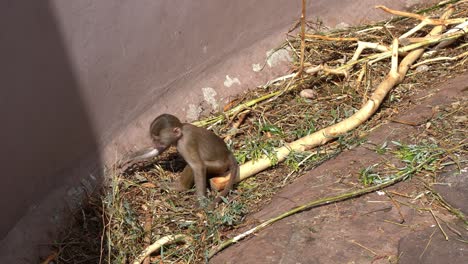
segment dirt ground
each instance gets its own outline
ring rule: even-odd
[[[408,180],[397,184],[387,189],[385,193],[376,192],[343,202],[331,204],[299,213],[275,223],[264,230],[226,249],[211,259],[210,263],[403,263],[468,263],[468,231],[463,222],[443,208],[434,204],[436,208],[431,211],[420,209],[432,203],[434,199],[421,182],[420,175]],[[268,205],[258,212],[248,217],[247,222],[255,222],[267,220],[299,205],[349,188],[361,169],[392,158],[389,154],[377,154],[374,148],[386,142],[397,141],[412,144],[424,138],[430,139],[432,131],[439,129],[452,129],[458,131],[460,141],[466,139],[466,109],[468,82],[468,74],[465,73],[435,87],[429,87],[411,98],[412,107],[397,115],[393,122],[389,121],[368,135],[366,143],[356,148],[344,152],[307,173],[277,193]],[[430,176],[435,177],[434,190],[450,204],[468,215],[468,175],[466,163],[462,163],[460,167],[452,166],[443,173]],[[440,111],[448,110],[455,108],[462,108],[440,122],[435,120]],[[444,236],[441,229],[446,233],[448,241]],[[451,128],[444,125],[457,125]],[[466,160],[465,156],[459,160]]]

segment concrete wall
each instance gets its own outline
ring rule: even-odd
[[[0,220],[0,239],[4,237],[31,207],[35,205],[54,190],[78,175],[72,175],[70,171],[86,159],[94,160],[94,166],[99,166],[100,159],[96,134],[89,114],[89,110],[82,96],[80,81],[73,68],[73,63],[69,55],[63,38],[52,10],[46,1],[1,1],[0,6],[0,80],[1,84],[0,95],[0,150],[1,176],[0,208],[2,216]]]
[[[300,16],[300,1],[282,0],[205,0],[201,1],[185,0],[128,0],[24,1],[0,1],[0,80],[2,87],[0,91],[0,152],[1,176],[0,209],[2,213],[0,220],[0,262],[11,261],[17,256],[26,255],[33,260],[37,251],[30,253],[27,248],[37,249],[35,245],[50,240],[49,232],[66,219],[63,209],[72,210],[84,193],[91,191],[99,180],[104,166],[110,164],[123,153],[147,144],[146,133],[149,121],[160,113],[171,112],[186,120],[197,118],[201,111],[210,112],[217,111],[230,96],[263,83],[272,77],[286,72],[285,62],[276,67],[270,66],[261,73],[252,72],[252,64],[263,64],[268,50],[275,48],[284,37],[284,33]],[[404,8],[418,1],[365,0],[361,1],[318,0],[309,2],[309,18],[319,17],[328,25],[333,27],[344,22],[350,24],[384,18],[383,13],[371,8],[376,4],[385,4],[394,8]]]

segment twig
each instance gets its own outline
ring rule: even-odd
[[[461,45],[454,48],[456,50],[461,49],[467,46],[468,46],[468,43],[463,43],[465,44],[461,44]]]
[[[48,264],[55,260],[58,256],[59,252],[58,254],[58,251],[53,251],[45,260],[40,263],[43,264]]]
[[[426,38],[428,40],[417,43],[412,44],[399,48],[399,52],[400,54],[411,51],[419,49],[432,44],[441,42],[446,40],[455,39],[467,34],[468,32],[457,32],[444,36],[436,36],[432,38]],[[351,67],[359,63],[370,61],[378,59],[379,60],[385,59],[391,57],[391,51],[388,51],[377,54],[374,54],[355,61],[349,61],[348,63],[335,69],[346,69]]]
[[[379,5],[375,7],[381,9],[383,9],[382,10],[391,14],[397,15],[400,16],[414,18],[423,21],[428,25],[442,25],[457,24],[462,23],[466,21],[466,18],[461,18],[449,19],[445,18],[437,19],[433,19],[417,14],[401,11],[391,9],[381,5]]]
[[[147,210],[145,215],[145,219],[144,228],[145,235],[144,239],[145,247],[149,247],[151,244],[151,234],[152,220],[152,216],[150,210]],[[149,255],[143,260],[143,264],[150,264],[150,260]]]
[[[399,214],[401,219],[400,224],[404,223],[405,221],[405,219],[401,211],[401,209],[399,205],[388,192],[385,192],[386,194],[390,199],[392,203],[393,203],[397,210]]]
[[[352,58],[349,62],[353,62],[358,60],[359,57],[366,48],[377,50],[383,52],[390,51],[390,48],[386,46],[376,43],[367,42],[359,41],[358,44],[358,46]]]
[[[374,255],[375,256],[379,255],[374,251],[367,247],[353,240],[349,240],[349,242],[359,246],[360,247],[368,251]]]
[[[328,66],[324,65],[320,64],[322,65],[308,67],[305,71],[307,73],[311,75],[319,72],[322,71],[326,74],[344,75],[346,79],[348,77],[348,73],[347,71],[343,69],[339,69],[329,68]]]
[[[408,37],[420,30],[427,25],[429,24],[425,21],[423,21],[420,23],[415,27],[410,30],[399,37],[399,39],[403,39]]]
[[[453,57],[439,57],[425,60],[415,64],[410,68],[415,68],[421,65],[430,63],[440,61],[453,61],[458,60],[464,57],[468,56],[468,51],[465,52]]]
[[[300,67],[298,71],[296,76],[300,76],[302,74],[304,67],[305,46],[305,34],[306,14],[306,0],[302,0],[302,4],[301,23],[301,44],[300,49],[301,47],[300,62]]]
[[[232,126],[233,129],[235,129],[239,128],[242,123],[243,123],[247,116],[250,112],[249,110],[244,112],[240,115],[239,116],[237,122],[235,122]],[[233,134],[228,134],[224,139],[225,142],[227,142],[232,138]]]
[[[456,240],[461,242],[464,243],[468,244],[468,240],[458,239],[460,238],[455,238]]]
[[[399,226],[404,227],[411,228],[411,226],[406,224],[403,224],[395,222],[389,220],[385,220],[383,221],[389,223]]]
[[[310,154],[309,155],[299,162],[297,166],[299,167],[305,162],[313,156],[319,154],[319,153],[314,152]],[[289,177],[295,172],[294,170],[292,171],[287,175],[283,181],[283,184],[281,185],[285,185],[287,180],[289,179]]]
[[[418,123],[417,123],[409,121],[401,120],[391,118],[387,119],[392,122],[398,123],[411,126],[418,126],[422,124]]]
[[[421,259],[425,253],[432,240],[434,233],[435,235],[436,230],[434,230],[430,236],[429,240],[424,249],[422,253],[420,254],[419,259]]]
[[[384,11],[398,16],[414,18],[419,20],[423,20],[427,18],[426,17],[421,15],[407,12],[403,11],[394,10],[386,7],[382,5],[378,5],[374,7],[377,8],[384,10]]]
[[[380,208],[361,214],[364,215],[368,215],[378,212],[386,212],[391,210],[392,208],[392,206],[388,206]],[[384,202],[382,201],[367,201],[370,202]]]
[[[457,235],[462,238],[463,238],[463,236],[460,231],[459,231],[453,227],[449,225],[449,223],[445,221],[444,221],[449,230],[450,230]]]
[[[411,196],[404,194],[394,191],[388,191],[389,193],[403,197],[408,198],[412,198]]]
[[[399,42],[397,38],[393,39],[392,48],[391,66],[391,70],[390,71],[389,76],[392,77],[400,79],[400,78],[403,79],[404,77],[404,75],[400,75],[398,71],[399,67],[398,62],[398,48]],[[403,65],[403,60],[401,64],[400,66]],[[406,71],[404,74],[406,75]]]
[[[356,81],[356,90],[359,90],[361,85],[361,83],[367,71],[367,64],[363,64],[363,65],[359,73],[358,77]]]
[[[199,121],[198,121],[191,123],[197,126],[206,126],[206,125],[215,123],[225,119],[226,116],[229,116],[247,109],[256,104],[269,99],[281,93],[281,91],[277,91],[270,93],[257,98],[245,103],[243,103],[237,106],[222,114],[212,117]],[[290,74],[292,75],[286,77],[293,77],[294,75],[295,74]],[[279,80],[279,78],[278,78],[274,80],[275,82]]]
[[[111,232],[109,227],[113,220],[113,213],[107,214],[105,208],[106,208],[106,204],[103,199],[101,202],[103,210],[103,213],[101,217],[103,226],[102,229],[101,244],[99,264],[101,264],[103,260],[104,246],[106,244],[107,244],[107,255],[108,263],[111,263],[111,244],[112,246]],[[115,197],[113,197],[111,201],[115,201]],[[107,240],[105,244],[104,242],[106,236]],[[114,168],[114,173],[116,172],[115,166]],[[115,173],[112,177],[114,178],[115,177]],[[112,195],[115,196],[114,192]]]
[[[436,39],[440,36],[427,36],[423,37],[419,37],[401,38],[401,37],[399,38],[401,42],[406,43],[416,43],[425,41],[430,40]]]
[[[450,205],[443,197],[432,188],[426,184],[424,184],[425,188],[429,190],[431,194],[435,196],[437,200],[441,203],[443,207],[456,216],[466,224],[464,225],[468,225],[468,220],[464,214],[459,210]]]
[[[331,41],[357,41],[360,39],[356,38],[352,37],[353,38],[337,37],[331,37],[322,35],[310,34],[305,34],[305,37],[308,38],[312,38],[324,40]]]
[[[358,31],[355,33],[359,34],[364,33],[371,31],[381,30],[385,27],[383,26],[377,26],[370,28],[366,28]],[[384,26],[387,28],[394,28],[394,26],[388,25]]]
[[[232,108],[233,106],[233,105],[237,104],[240,100],[238,99],[234,99],[236,100],[233,100],[227,103],[223,108],[223,112],[225,112]]]
[[[448,237],[447,235],[441,226],[439,222],[432,209],[430,207],[429,210],[437,224],[438,227],[444,236],[446,241],[448,241]]]
[[[139,264],[148,256],[155,251],[161,248],[163,245],[171,243],[180,242],[189,243],[193,240],[191,238],[187,236],[182,234],[177,234],[179,235],[169,235],[161,238],[151,245],[145,249],[138,255],[133,263],[134,264]]]

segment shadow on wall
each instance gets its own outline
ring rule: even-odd
[[[79,182],[80,178],[88,175],[70,173],[84,157],[92,158],[94,163],[99,162],[99,155],[93,129],[84,105],[80,97],[78,81],[75,77],[62,40],[59,29],[48,1],[0,1],[0,86],[0,169],[0,209],[2,217],[0,219],[0,242],[31,207],[36,205],[56,188],[66,183]]]

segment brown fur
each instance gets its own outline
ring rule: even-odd
[[[204,128],[197,127],[187,123],[181,123],[177,117],[168,114],[164,114],[155,118],[150,127],[150,135],[153,141],[155,148],[161,153],[171,145],[175,145],[178,151],[188,164],[184,169],[180,178],[177,190],[189,190],[195,183],[196,192],[199,197],[206,197],[206,185],[209,177],[218,176],[230,171],[230,179],[225,189],[221,192],[221,196],[226,196],[232,188],[239,171],[237,161],[222,139],[212,132]],[[222,200],[219,195],[214,202],[216,204]]]

